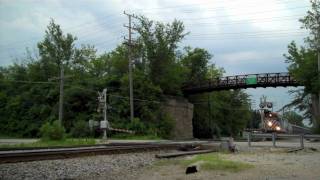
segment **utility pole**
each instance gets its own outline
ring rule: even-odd
[[[133,30],[132,23],[132,18],[136,18],[138,17],[133,14],[127,14],[125,11],[124,14],[128,16],[129,23],[128,26],[124,26],[127,28],[128,28],[128,52],[129,76],[129,81],[130,105],[130,120],[133,121],[134,117],[134,112],[133,95],[133,87],[132,70],[132,49],[131,49],[133,45],[132,40],[132,28]]]
[[[49,81],[58,80],[60,81],[59,94],[59,111],[58,120],[60,125],[62,126],[63,116],[63,110],[64,88],[64,81],[67,77],[68,78],[73,76],[69,76],[65,77],[64,74],[64,67],[62,61],[59,66],[60,66],[60,76],[58,77],[53,77],[48,79]]]
[[[64,69],[63,64],[61,61],[60,68],[60,85],[59,100],[59,124],[62,125],[63,117],[63,104],[64,88]]]
[[[315,110],[314,108],[315,113],[314,111],[315,117],[314,121],[317,129],[318,127],[319,129],[320,113],[320,90],[319,88],[318,95],[318,103],[316,104],[315,105]],[[318,49],[317,51],[318,67],[318,78],[320,81],[320,47],[316,48]],[[317,102],[317,100],[315,100],[315,103]]]
[[[320,48],[319,46],[317,55],[318,57],[318,71],[319,81],[320,79]],[[319,107],[318,112],[319,117],[320,115],[320,91],[319,89],[318,96],[318,109]]]

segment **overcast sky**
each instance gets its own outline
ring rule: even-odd
[[[128,20],[123,11],[145,16],[153,20],[165,22],[171,22],[175,19],[183,21],[186,27],[186,31],[190,33],[180,45],[180,47],[188,46],[205,48],[213,55],[212,62],[225,69],[227,75],[245,74],[271,72],[286,72],[287,65],[284,61],[283,54],[287,52],[287,46],[293,39],[301,45],[307,32],[300,29],[301,24],[297,20],[304,16],[310,7],[308,0],[200,0],[112,0],[0,0],[0,66],[6,66],[14,63],[13,59],[25,57],[25,48],[36,49],[36,43],[43,38],[45,29],[52,17],[61,26],[64,32],[70,33],[78,37],[77,44],[89,43],[97,48],[99,53],[112,50],[122,41],[127,32],[123,26]],[[288,88],[260,88],[246,90],[258,104],[258,99],[263,94],[269,96],[271,100],[275,101],[276,109],[289,102],[291,97],[287,94]]]

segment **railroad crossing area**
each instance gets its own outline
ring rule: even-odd
[[[17,149],[9,149],[0,151],[0,179],[44,179],[112,179],[110,180],[135,179],[145,180],[154,179],[272,179],[317,179],[320,175],[320,171],[313,167],[320,167],[320,142],[305,135],[303,143],[305,149],[299,149],[301,140],[300,136],[287,138],[279,136],[275,138],[276,142],[274,147],[271,134],[251,134],[250,145],[246,139],[238,140],[234,140],[227,138],[222,138],[218,141],[200,141],[196,140],[188,141],[170,141],[164,140],[158,141],[126,140],[108,140],[108,143],[91,146],[87,146],[68,148]],[[187,168],[194,168],[195,172],[187,173]],[[229,151],[230,146],[235,147],[234,151]],[[201,161],[195,161],[198,157]],[[261,137],[267,137],[262,140]]]

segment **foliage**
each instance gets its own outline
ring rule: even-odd
[[[128,124],[127,128],[131,130],[135,131],[136,134],[142,134],[146,131],[146,127],[145,127],[144,123],[141,122],[139,118],[135,118]]]
[[[65,137],[65,130],[63,126],[61,126],[60,122],[56,120],[51,123],[49,122],[47,122],[41,126],[40,130],[41,138],[46,141],[49,140],[63,140]]]
[[[303,121],[304,120],[303,116],[300,115],[294,111],[287,111],[289,112],[285,112],[283,116],[283,118],[288,120],[289,123],[300,126],[304,126]]]
[[[259,129],[260,127],[261,120],[261,116],[259,111],[251,111],[251,118],[249,122],[248,120],[247,127],[247,128],[254,129]]]
[[[240,135],[239,133],[245,128],[248,122],[251,117],[248,100],[248,95],[240,91],[223,91],[221,92],[209,93],[200,95],[196,95],[190,98],[191,101],[194,105],[194,119],[193,123],[194,129],[194,136],[200,138],[210,138],[213,136],[219,136],[223,135],[236,136]]]
[[[172,134],[172,129],[173,131],[175,123],[174,121],[170,115],[166,113],[163,113],[161,117],[160,116],[160,121],[157,127],[158,131],[157,135],[164,138],[168,139],[171,138]]]
[[[35,147],[39,148],[44,147],[66,147],[71,146],[88,145],[92,145],[96,144],[95,139],[72,139],[54,140],[44,140],[42,139],[38,141],[33,143],[11,144],[7,145],[6,144],[2,145],[0,145],[0,149],[3,148],[7,149],[8,148],[23,148],[30,147],[35,148]]]
[[[79,120],[77,121],[76,121],[72,129],[71,130],[71,135],[74,137],[81,138],[85,137],[89,137],[91,134],[89,127],[87,122],[83,120]]]
[[[61,137],[61,127],[48,123],[57,120],[59,92],[59,85],[56,81],[60,68],[64,68],[66,76],[64,91],[64,115],[62,123],[66,133],[70,134],[74,137],[84,137],[90,135],[87,131],[87,123],[90,119],[98,121],[103,120],[102,113],[98,112],[97,92],[107,87],[108,93],[108,119],[112,127],[136,130],[139,136],[150,136],[164,138],[170,138],[175,122],[161,107],[163,100],[166,95],[182,96],[181,88],[186,83],[205,81],[209,78],[217,78],[223,75],[223,69],[209,63],[213,55],[209,54],[205,49],[188,47],[181,51],[178,45],[188,33],[184,33],[184,26],[182,22],[177,20],[167,24],[152,21],[142,17],[136,25],[138,32],[137,43],[132,50],[132,55],[134,62],[133,71],[134,109],[135,119],[131,123],[130,118],[128,76],[128,47],[123,44],[119,45],[112,51],[97,55],[97,50],[91,45],[74,46],[77,38],[69,34],[64,34],[60,26],[52,20],[49,24],[43,40],[38,43],[38,56],[33,57],[30,52],[23,63],[0,68],[0,130],[3,134],[11,136],[38,137],[40,128],[43,137],[49,139]],[[244,127],[249,116],[247,95],[240,91],[225,91],[225,92],[210,94],[212,104],[195,104],[207,98],[206,94],[193,97],[188,97],[190,101],[195,102],[194,130],[197,137],[206,137],[214,135],[237,135]],[[60,135],[51,136],[55,127]],[[240,111],[231,110],[235,108],[244,110]]]
[[[320,56],[320,0],[310,0],[311,4],[311,9],[308,11],[306,16],[299,21],[303,24],[301,28],[307,29],[309,32],[309,36],[305,38],[306,47],[297,47],[296,42],[291,42],[288,46],[288,54],[284,55],[287,63],[289,63],[288,71],[295,79],[305,87],[303,91],[299,90],[294,92],[296,96],[292,103],[291,103],[286,106],[297,106],[298,109],[304,111],[304,117],[312,119],[312,123],[315,129],[320,129],[320,112],[319,108],[320,104],[319,100],[320,84],[320,77],[319,73],[317,69],[317,52]]]
[[[320,88],[320,81],[318,76],[317,63],[317,56],[316,51],[308,48],[302,47],[298,48],[295,42],[291,42],[288,46],[288,55],[285,55],[286,61],[286,63],[289,63],[288,70],[293,76],[299,82],[304,85],[306,93],[312,93],[314,94],[318,92]]]
[[[160,22],[155,22],[151,21],[144,17],[141,17],[141,22],[137,25],[137,29],[140,35],[139,40],[138,39],[139,45],[137,50],[141,55],[141,59],[140,66],[143,71],[148,73],[150,78],[153,83],[159,85],[165,94],[176,94],[180,92],[180,87],[183,80],[183,72],[178,63],[176,57],[177,44],[183,39],[186,34],[184,31],[184,26],[182,22],[175,20],[170,24],[164,24]]]
[[[310,33],[309,36],[305,40],[309,45],[311,49],[317,50],[320,51],[320,8],[320,1],[318,0],[310,0],[311,6],[311,10],[307,11],[307,15],[299,21],[302,23],[302,28],[308,29]]]

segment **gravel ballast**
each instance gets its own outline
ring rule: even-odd
[[[165,152],[163,151],[155,151],[151,152],[147,152],[125,154],[105,155],[93,156],[69,159],[51,160],[28,162],[0,164],[0,179],[34,179],[38,180],[49,179],[106,179],[111,180],[134,179],[142,168],[152,164],[155,160],[155,154]]]

